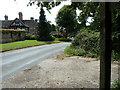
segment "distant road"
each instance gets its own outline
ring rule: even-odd
[[[3,81],[7,80],[10,76],[19,71],[29,66],[31,66],[36,64],[41,61],[46,59],[53,55],[57,54],[61,51],[65,49],[66,46],[70,45],[70,43],[55,43],[57,44],[52,44],[39,46],[27,48],[16,50],[6,52],[2,53],[0,53],[0,54],[2,57],[2,68],[0,66],[0,70],[1,68],[2,70],[2,75],[0,75],[0,79]]]

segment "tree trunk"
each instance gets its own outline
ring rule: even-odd
[[[101,5],[101,25],[100,38],[101,36],[100,45],[100,49],[101,47],[100,52],[100,90],[110,90],[111,76],[111,16],[110,3],[106,2],[102,2]]]

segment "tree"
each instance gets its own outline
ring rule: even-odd
[[[120,56],[120,41],[119,43],[120,39],[120,10],[118,9],[117,9],[113,11],[112,16],[112,25],[113,23],[112,30],[112,48],[114,52],[114,53],[118,54],[118,59]]]
[[[69,33],[70,34],[74,32],[76,27],[77,21],[76,15],[77,17],[76,12],[70,5],[64,5],[59,11],[56,18],[56,22],[59,27],[61,27],[61,28],[65,33],[66,31],[66,37],[65,35],[66,39]]]
[[[46,9],[50,12],[49,10],[56,6],[57,6],[62,2],[56,2],[53,0],[48,0],[50,1],[46,0],[30,0],[27,6],[31,6],[35,4],[39,7],[41,7],[39,8],[43,7],[41,8],[46,7]],[[15,1],[16,1],[17,0],[15,0]]]
[[[56,31],[56,27],[53,23],[51,26],[52,31]]]
[[[45,15],[44,9],[42,8],[41,7],[40,14],[38,27],[38,31],[37,40],[40,41],[50,41],[54,39],[50,36],[51,28],[51,24],[50,26],[49,22],[47,22]]]
[[[92,17],[94,21],[91,23],[89,27],[94,30],[99,29],[100,29],[100,3],[98,2],[74,2],[70,5],[73,7],[74,7],[75,11],[77,9],[81,11],[81,12],[78,17],[79,22],[81,22],[81,28],[87,27],[86,24],[88,21],[87,21],[89,17]]]

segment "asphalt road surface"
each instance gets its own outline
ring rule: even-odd
[[[2,58],[2,63],[0,69],[1,71],[2,69],[2,73],[0,73],[0,80],[3,81],[7,80],[10,76],[19,71],[26,68],[36,64],[41,61],[46,59],[52,56],[53,55],[57,54],[61,51],[65,49],[66,46],[70,45],[70,43],[55,43],[57,44],[52,44],[39,46],[27,48],[16,50],[6,52],[2,53],[0,53],[0,54]]]

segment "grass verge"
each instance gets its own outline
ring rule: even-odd
[[[4,52],[5,51],[13,50],[23,48],[35,46],[47,44],[58,43],[60,43],[60,41],[44,41],[30,40],[26,40],[24,41],[20,41],[8,43],[0,44],[0,51]]]
[[[70,47],[72,46],[67,46],[64,51],[66,54],[73,56],[83,56],[85,53],[85,51],[81,49],[75,48]]]
[[[96,54],[89,51],[90,52],[83,50],[85,49],[78,48],[80,47],[73,47],[70,45],[71,46],[67,46],[64,51],[64,53],[69,55],[72,56],[82,56],[86,57],[97,58],[98,61],[100,58],[100,56]],[[112,52],[112,58],[111,58],[113,62],[115,61],[119,61],[120,59],[119,60],[120,54],[114,54],[114,57]],[[120,62],[115,63],[119,65],[120,65]]]
[[[78,47],[67,46],[64,51],[64,53],[72,56],[82,56],[86,57],[97,58],[98,60],[99,56],[90,52],[86,52],[85,50]]]

